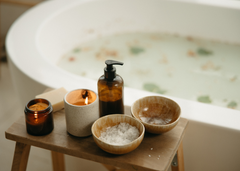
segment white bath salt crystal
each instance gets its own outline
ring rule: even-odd
[[[161,155],[157,156],[160,157],[160,156]]]
[[[141,116],[139,114],[140,119],[144,122],[146,123],[150,123],[151,121],[151,117],[147,117]]]
[[[129,125],[131,124],[125,123],[124,122],[114,126],[112,127],[108,127],[105,132],[101,132],[99,139],[107,143],[115,145],[122,145],[127,144],[133,141],[138,138],[140,134],[138,129],[134,126]]]
[[[139,114],[140,119],[144,122],[149,124],[164,125],[165,125],[171,122],[171,118],[164,118],[164,119],[161,117],[148,117],[140,116]]]
[[[148,156],[151,157],[151,155]]]
[[[153,150],[153,148],[150,149]]]
[[[157,158],[158,160],[160,159],[158,158]]]

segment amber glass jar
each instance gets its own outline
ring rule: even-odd
[[[32,135],[44,135],[48,134],[52,131],[54,127],[53,118],[53,109],[51,104],[48,100],[40,98],[38,99],[34,99],[30,101],[26,104],[24,112],[25,112],[25,115],[27,132]]]

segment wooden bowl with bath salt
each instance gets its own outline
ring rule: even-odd
[[[130,152],[137,148],[141,143],[144,137],[145,129],[143,124],[136,119],[130,116],[127,116],[123,114],[112,114],[100,118],[94,122],[91,129],[94,141],[101,149],[109,153],[116,154],[125,154]]]
[[[181,113],[181,109],[179,105],[174,101],[170,99],[160,96],[149,96],[136,100],[131,107],[131,112],[132,116],[140,121],[145,126],[146,132],[152,133],[155,134],[161,134],[169,131],[175,127],[179,121]]]

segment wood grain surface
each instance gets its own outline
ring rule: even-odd
[[[24,144],[31,145],[50,150],[60,153],[62,153],[74,156],[104,164],[122,168],[128,170],[135,170],[142,171],[140,170],[150,171],[155,170],[164,171],[168,169],[175,154],[181,142],[186,129],[188,123],[188,119],[181,118],[179,122],[175,128],[168,132],[163,134],[157,135],[146,133],[142,142],[138,148],[131,152],[123,155],[116,155],[110,154],[100,149],[95,143],[92,136],[90,136],[83,138],[75,137],[67,133],[66,128],[65,114],[64,109],[54,113],[54,130],[50,134],[43,136],[33,136],[28,134],[26,130],[24,113],[5,133],[6,138],[15,141],[19,142]],[[125,109],[125,113],[130,116],[130,107],[126,105]]]

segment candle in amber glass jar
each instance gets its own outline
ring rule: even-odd
[[[53,109],[51,104],[48,100],[39,98],[40,99],[34,99],[28,102],[26,106],[24,111],[25,113],[26,124],[27,132],[32,135],[45,135],[49,133],[53,130],[54,126],[53,121],[53,117],[52,112],[53,114]]]

